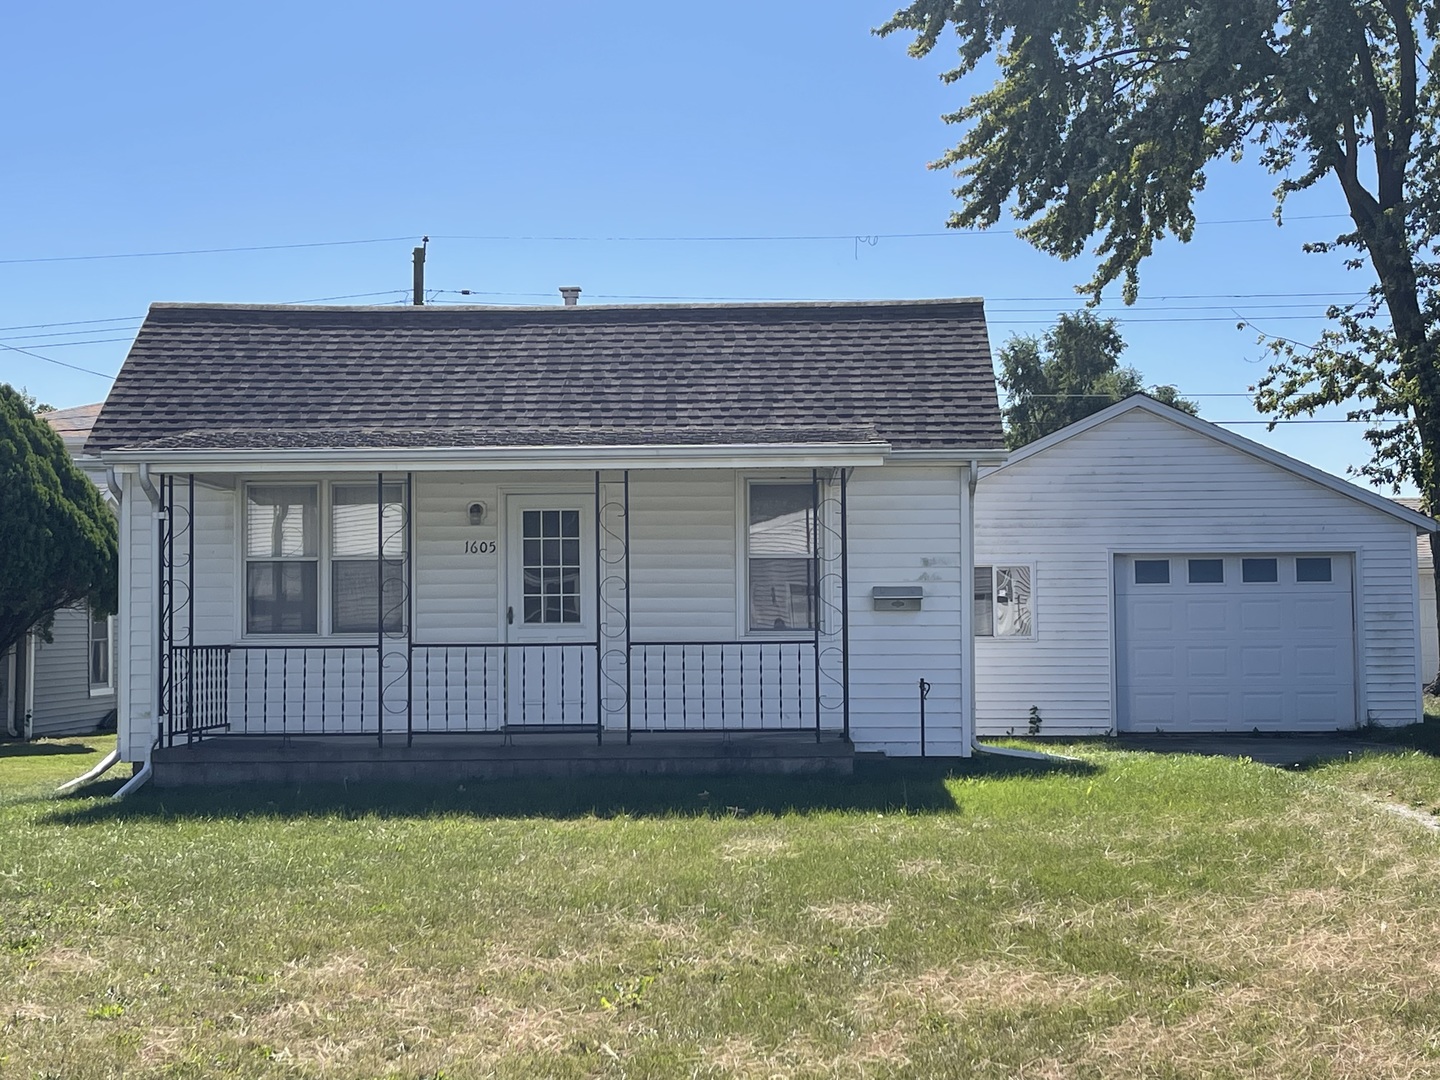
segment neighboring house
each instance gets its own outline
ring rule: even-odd
[[[28,635],[0,657],[0,707],[3,711],[5,736],[28,738],[81,734],[95,730],[114,716],[116,705],[114,678],[114,617],[93,618],[87,607],[61,609],[55,613],[50,642],[43,642],[38,635]],[[94,481],[100,478],[94,462],[85,461],[81,450],[102,405],[94,404],[40,414],[62,438],[68,451]]]
[[[979,482],[976,520],[977,728],[982,735],[1027,731],[1034,708],[1043,734],[1212,731],[1329,731],[1363,724],[1402,725],[1421,719],[1421,667],[1415,538],[1434,526],[1428,517],[1145,396],[1132,397],[1019,450]]]
[[[1423,682],[1428,685],[1440,672],[1440,633],[1437,629],[1437,608],[1434,571],[1429,534],[1422,534],[1417,539],[1417,554],[1422,662],[1421,672]],[[1419,513],[1422,503],[1419,498],[1395,498],[1394,501]]]
[[[971,478],[1005,457],[982,302],[944,301],[636,307],[338,308],[154,305],[87,443],[121,485],[120,751],[127,761],[148,761],[156,745],[238,743],[239,736],[367,735],[384,748],[466,733],[515,740],[532,732],[637,747],[658,735],[792,733],[891,754],[920,753],[920,681],[927,683],[925,750],[966,755],[971,741]]]

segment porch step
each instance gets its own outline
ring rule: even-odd
[[[364,782],[446,783],[465,780],[547,776],[554,777],[617,774],[666,774],[709,775],[740,773],[849,775],[853,771],[854,745],[830,734],[817,743],[812,735],[781,734],[693,735],[643,735],[626,744],[622,735],[611,735],[597,745],[591,728],[587,735],[531,734],[508,744],[492,736],[419,736],[411,747],[400,740],[380,747],[373,737],[218,737],[187,745],[155,749],[152,760],[154,785],[162,787],[208,784]]]

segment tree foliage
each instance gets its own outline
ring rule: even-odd
[[[57,608],[89,600],[101,614],[116,611],[118,544],[116,521],[95,486],[73,463],[59,435],[32,411],[19,392],[0,384],[0,554],[0,653],[34,627],[48,639],[49,624]]]
[[[1198,415],[1197,405],[1180,397],[1174,386],[1144,387],[1140,373],[1133,367],[1121,367],[1119,361],[1125,345],[1112,319],[1100,319],[1089,311],[1062,315],[1042,339],[1032,336],[1012,336],[999,351],[1001,369],[998,380],[1007,398],[1003,413],[1007,445],[1016,449],[1132,395],[1143,392],[1192,415]]]
[[[1381,484],[1415,479],[1432,510],[1440,510],[1436,465],[1440,444],[1440,368],[1436,362],[1440,313],[1440,155],[1436,155],[1440,76],[1431,58],[1440,27],[1437,4],[1398,0],[1240,0],[915,0],[877,32],[915,31],[911,54],[930,53],[948,26],[958,35],[960,63],[943,77],[954,83],[991,56],[1000,79],[945,120],[965,127],[962,139],[934,165],[956,170],[960,183],[953,227],[993,226],[1008,207],[1027,224],[1019,233],[1043,251],[1071,259],[1093,243],[1099,269],[1085,287],[1095,295],[1118,279],[1128,301],[1136,297],[1139,265],[1162,236],[1192,237],[1194,199],[1214,163],[1252,153],[1277,176],[1277,217],[1288,194],[1327,182],[1342,196],[1353,226],[1339,237],[1309,245],[1310,250],[1349,252],[1351,267],[1372,269],[1375,285],[1367,303],[1332,310],[1333,327],[1314,344],[1271,340],[1277,363],[1257,388],[1257,407],[1281,418],[1339,404],[1366,423],[1374,457],[1359,470]]]

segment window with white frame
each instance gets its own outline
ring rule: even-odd
[[[752,631],[781,631],[812,630],[815,624],[816,614],[813,559],[815,499],[811,483],[751,482],[748,487],[747,532],[748,628]]]
[[[112,638],[110,617],[98,614],[91,610],[88,617],[89,633],[89,680],[90,688],[95,691],[109,690],[112,686]]]
[[[381,623],[387,631],[399,631],[404,625],[403,567],[405,535],[401,485],[386,484],[379,493],[375,484],[249,484],[245,490],[245,633],[256,635],[297,635],[374,633]],[[322,544],[321,495],[328,495],[328,536]],[[322,605],[322,586],[328,593],[329,605]],[[322,575],[322,550],[328,554]],[[322,608],[328,608],[323,629]],[[384,549],[383,574],[380,553]]]
[[[974,585],[974,631],[976,636],[1026,638],[1034,636],[1033,609],[1032,568],[1024,565],[1000,566],[975,566]]]

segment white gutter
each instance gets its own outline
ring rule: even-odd
[[[139,771],[112,796],[112,801],[119,801],[124,799],[149,781],[153,773],[151,761],[146,760]]]
[[[945,449],[943,450],[893,450],[888,455],[891,460],[896,461],[936,464],[968,465],[976,461],[987,466],[999,466],[1008,461],[1011,452],[1006,449],[983,449],[963,450]]]
[[[531,470],[655,468],[854,467],[883,465],[891,449],[885,442],[810,444],[679,445],[583,447],[445,447],[329,449],[299,448],[253,450],[172,450],[118,449],[102,454],[105,464],[140,464],[141,484],[150,492],[148,469],[152,467],[167,472],[239,473],[252,471],[312,473],[335,467],[371,471],[432,471],[467,466],[477,469],[520,466]]]
[[[84,774],[61,785],[56,789],[55,794],[63,794],[80,786],[98,777],[107,771],[120,761],[120,752],[117,745],[117,749],[113,750],[95,766]]]

